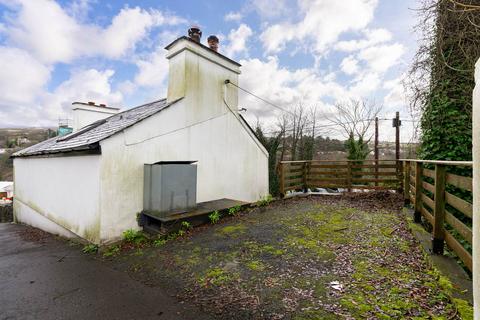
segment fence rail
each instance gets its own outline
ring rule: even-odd
[[[402,172],[400,163],[395,160],[367,160],[363,162],[347,160],[341,161],[315,160],[313,161],[282,161],[279,166],[280,186],[280,193],[284,195],[291,190],[305,190],[315,188],[341,188],[349,190],[356,189],[401,189],[402,181]]]
[[[472,162],[464,161],[433,161],[411,160],[402,160],[405,174],[404,179],[404,198],[406,203],[411,202],[414,206],[414,221],[420,223],[423,217],[432,227],[432,252],[443,255],[445,244],[454,252],[470,271],[472,271],[472,255],[465,247],[464,243],[472,244],[472,238],[471,219],[473,215],[472,203],[462,198],[459,194],[468,195],[472,190],[472,183],[471,172]],[[461,168],[468,176],[460,175],[452,172]]]

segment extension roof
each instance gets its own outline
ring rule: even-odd
[[[82,128],[77,131],[64,136],[52,138],[14,153],[11,157],[23,157],[55,154],[76,151],[90,151],[99,150],[99,142],[106,139],[115,134],[163,110],[176,102],[167,103],[166,98],[139,106],[111,116],[105,119],[99,120]]]

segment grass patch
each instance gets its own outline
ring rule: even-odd
[[[246,263],[247,268],[254,271],[261,271],[265,270],[266,267],[265,266],[262,262],[257,260],[253,260]]]
[[[225,236],[232,236],[242,234],[248,229],[242,224],[238,224],[236,225],[226,226],[218,230],[217,232]]]

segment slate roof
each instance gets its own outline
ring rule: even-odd
[[[75,151],[95,150],[99,148],[99,142],[139,122],[144,119],[161,111],[176,102],[167,103],[166,99],[163,99],[136,107],[95,122],[73,133],[60,137],[55,137],[26,148],[13,154],[12,157],[24,157],[49,154],[61,153]]]

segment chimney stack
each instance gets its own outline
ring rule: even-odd
[[[73,118],[73,133],[84,127],[96,121],[107,118],[119,112],[119,108],[110,107],[105,104],[97,104],[92,101],[85,102],[72,102]]]
[[[188,30],[188,36],[193,40],[199,43],[201,39],[202,33],[200,29],[197,25],[192,25]]]
[[[218,37],[214,35],[210,35],[207,40],[209,48],[217,52],[218,51],[219,41]]]

